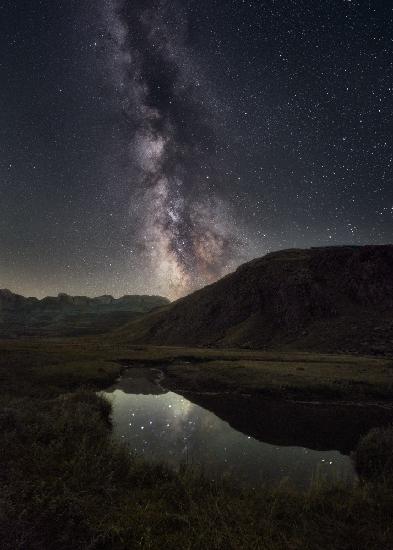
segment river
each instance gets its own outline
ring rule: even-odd
[[[392,413],[375,407],[370,408],[351,405],[294,403],[263,398],[254,399],[249,396],[223,395],[218,394],[186,395],[166,389],[160,370],[136,367],[125,370],[120,380],[103,394],[111,400],[113,407],[112,417],[114,437],[126,443],[132,452],[151,461],[162,461],[175,468],[185,463],[201,471],[213,479],[231,476],[241,483],[252,485],[288,480],[297,486],[306,487],[314,480],[338,480],[350,483],[356,482],[356,474],[349,455],[360,436],[373,426],[388,423]]]

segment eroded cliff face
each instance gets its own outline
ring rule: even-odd
[[[217,282],[175,302],[165,309],[130,324],[121,334],[131,342],[162,344],[235,346],[258,347],[286,346],[314,349],[388,353],[393,350],[393,245],[386,246],[332,247],[303,250],[294,249],[272,253],[241,266],[236,271]]]

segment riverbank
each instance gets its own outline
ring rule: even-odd
[[[306,491],[300,491],[287,484],[250,490],[238,486],[234,479],[215,483],[187,468],[177,474],[162,466],[153,466],[130,455],[128,450],[112,441],[110,425],[110,404],[95,395],[95,390],[110,385],[119,375],[126,364],[156,366],[166,363],[168,371],[177,369],[182,382],[196,379],[188,361],[198,362],[197,367],[213,369],[213,360],[232,362],[246,359],[261,362],[294,363],[286,355],[257,352],[144,348],[111,348],[96,340],[54,340],[25,342],[1,342],[0,350],[1,413],[0,418],[0,544],[5,550],[18,548],[41,549],[127,549],[131,548],[244,549],[373,549],[390,548],[393,543],[393,531],[390,520],[393,510],[393,486],[390,478],[378,479],[351,487],[338,484],[315,485]],[[303,367],[315,363],[309,355],[302,355]],[[389,365],[369,363],[371,369],[388,369]],[[324,364],[327,359],[320,356],[318,362]]]
[[[365,357],[283,353],[274,355],[267,353],[256,358],[238,355],[238,357],[201,360],[197,362],[187,362],[177,361],[169,366],[165,371],[172,388],[198,393],[217,391],[251,395],[279,397],[287,399],[316,401],[323,400],[364,401],[375,402],[393,399],[393,360]]]
[[[292,352],[166,347],[113,345],[104,339],[81,339],[68,339],[17,341],[0,341],[0,380],[3,392],[41,394],[42,390],[51,395],[82,386],[106,387],[117,378],[125,366],[155,366],[164,370],[168,386],[175,390],[198,393],[213,392],[266,396],[303,401],[348,401],[370,403],[393,402],[393,359],[340,354],[323,354]]]

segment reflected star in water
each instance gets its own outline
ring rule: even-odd
[[[113,405],[114,434],[127,442],[136,454],[140,453],[149,459],[167,462],[173,467],[178,467],[184,462],[198,466],[212,474],[213,478],[232,471],[241,480],[248,482],[262,482],[268,480],[280,480],[284,474],[301,486],[307,486],[314,476],[333,479],[353,480],[355,476],[350,458],[341,454],[337,451],[316,451],[299,447],[282,447],[262,442],[235,430],[227,423],[208,411],[181,396],[171,392],[159,395],[126,394],[120,390],[116,390],[111,394]],[[136,425],[129,422],[130,415],[135,415]]]

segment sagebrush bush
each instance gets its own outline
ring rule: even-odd
[[[380,480],[393,477],[393,426],[388,427],[376,428],[366,434],[360,441],[356,449],[352,454],[352,458],[357,472],[360,478],[366,480]]]

